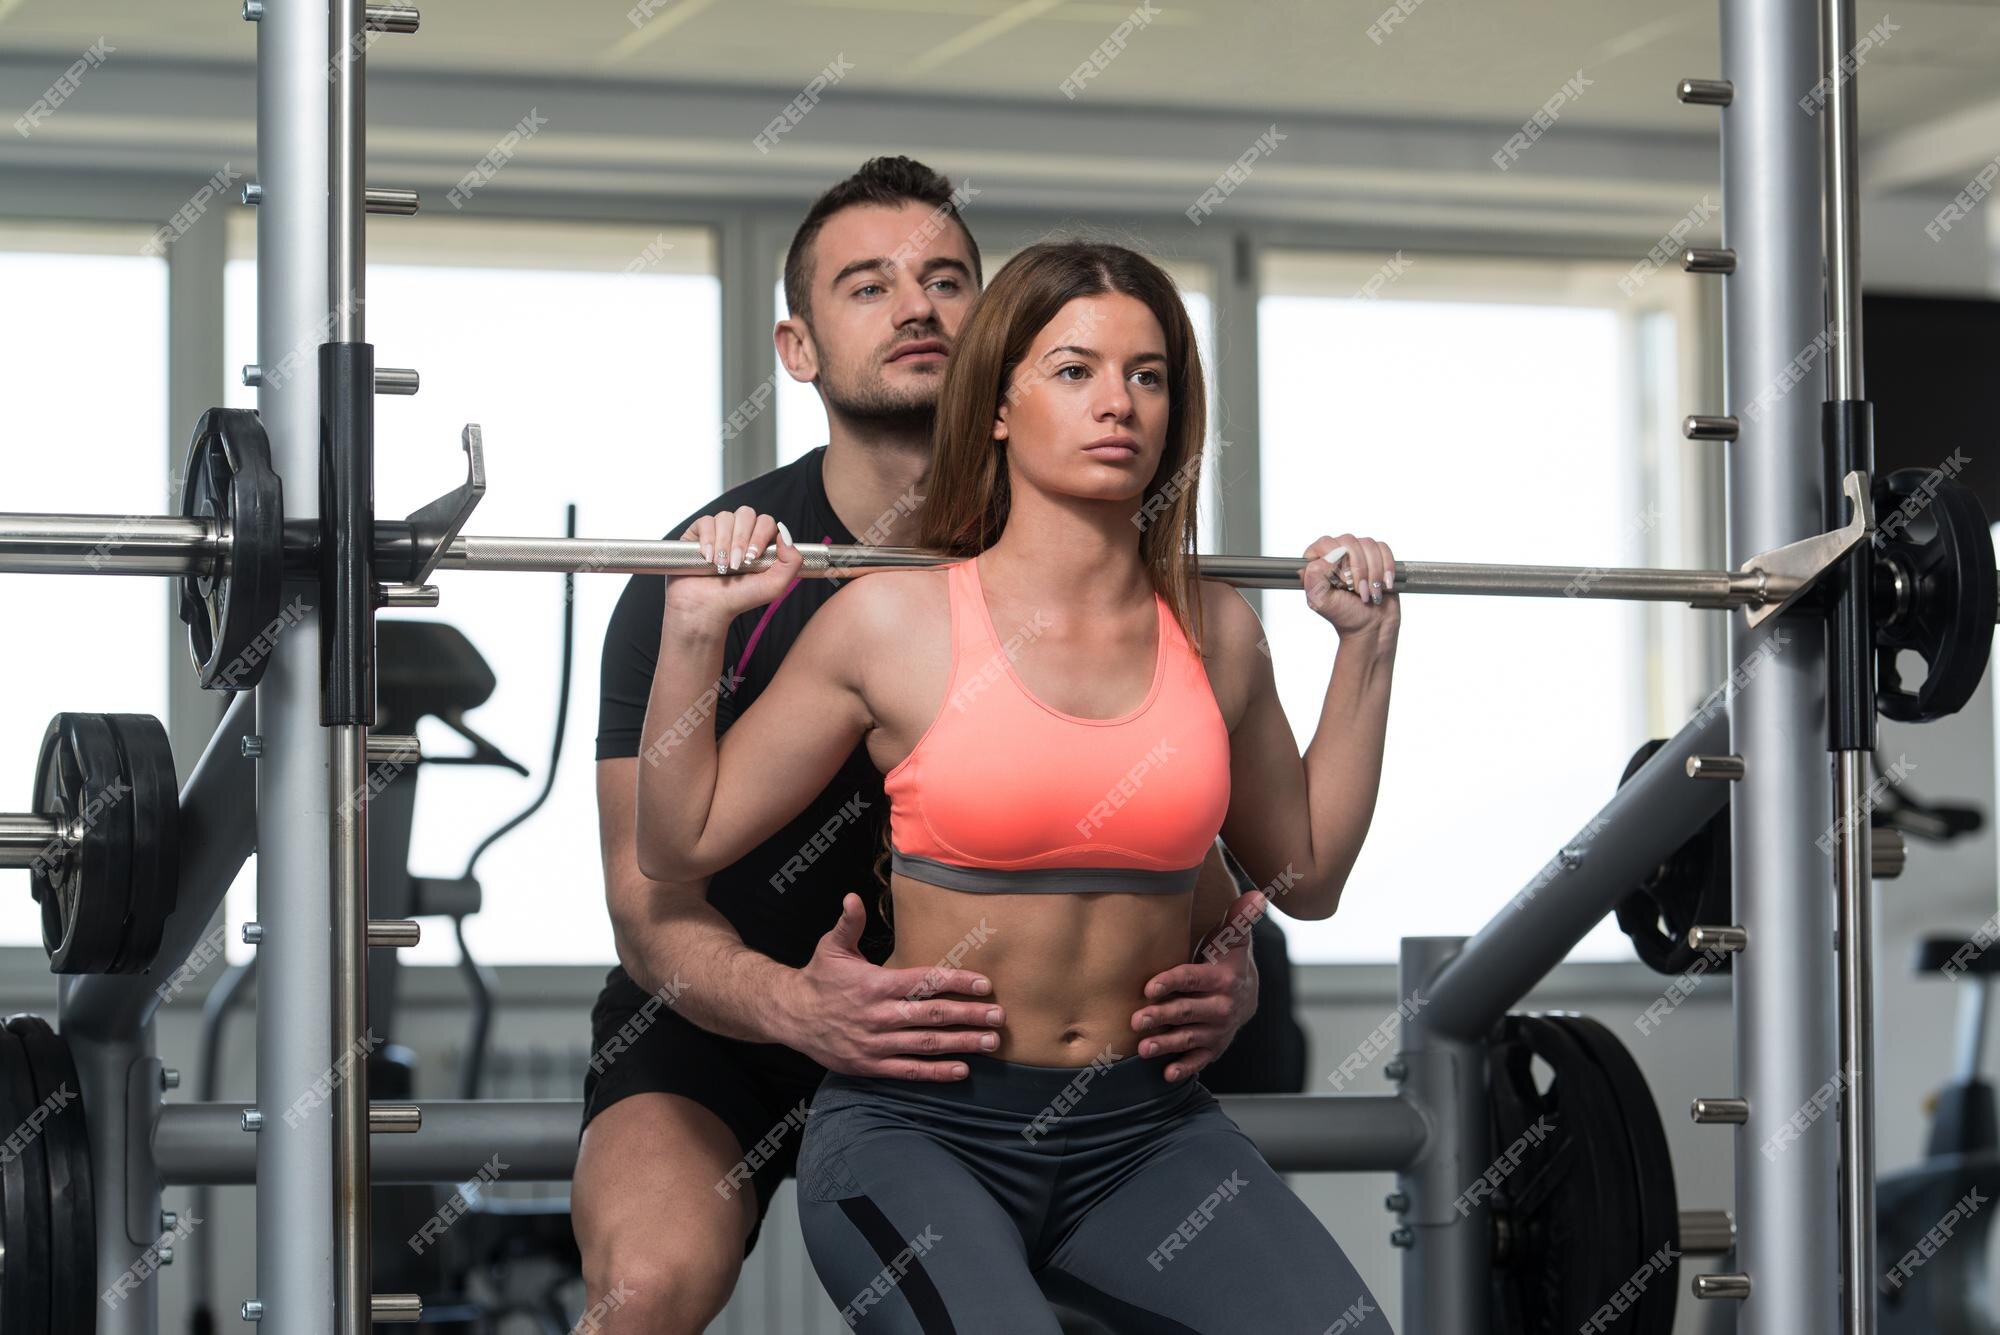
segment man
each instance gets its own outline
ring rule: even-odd
[[[634,836],[639,744],[663,620],[664,580],[635,576],[622,596],[605,638],[598,755],[601,848],[619,959],[593,1012],[593,1048],[572,1209],[592,1306],[604,1335],[700,1333],[726,1303],[778,1182],[792,1170],[809,1100],[826,1069],[930,1081],[963,1077],[951,1055],[975,1050],[1003,1016],[976,970],[976,947],[929,970],[883,970],[889,944],[873,865],[886,808],[880,773],[859,747],[812,807],[708,884],[653,883],[638,872]],[[979,256],[947,180],[908,158],[875,158],[815,202],[795,236],[784,268],[789,317],[774,332],[787,373],[818,386],[829,418],[829,445],[705,504],[676,535],[711,539],[717,563],[743,560],[752,512],[783,520],[797,540],[893,546],[905,542],[925,483],[934,401],[952,341],[981,284]],[[1139,1052],[1174,1054],[1170,1077],[1189,1078],[1218,1055],[1256,1007],[1257,976],[1245,944],[1264,899],[1237,892],[1213,852],[1197,888],[1194,933],[1216,932],[1219,948],[1153,980],[1133,1026]],[[838,587],[833,580],[801,580],[771,605],[738,618],[729,635],[724,680],[674,731],[728,727],[768,683],[806,620]]]

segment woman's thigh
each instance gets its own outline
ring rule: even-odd
[[[958,1156],[919,1129],[884,1124],[861,1106],[814,1112],[800,1148],[798,1200],[802,1230],[811,1260],[826,1292],[855,1330],[867,1335],[1060,1335],[1060,1328],[1031,1273],[1019,1226]]]
[[[1250,1330],[1265,1335],[1390,1335],[1372,1295],[1333,1237],[1221,1110],[1213,1105],[1186,1118],[1134,1156],[1132,1165],[1084,1209],[1038,1276],[1051,1296],[1099,1317],[1116,1330],[1163,1335],[1229,1335]]]

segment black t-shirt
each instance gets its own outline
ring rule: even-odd
[[[826,789],[782,829],[710,879],[707,900],[733,924],[747,945],[795,968],[807,963],[819,939],[834,925],[844,893],[858,893],[868,908],[861,952],[876,963],[887,957],[891,937],[879,914],[882,884],[873,870],[888,809],[881,774],[863,746],[857,746]],[[665,576],[631,576],[608,625],[602,660],[597,760],[638,756],[664,616]],[[811,615],[841,587],[835,578],[801,578],[773,603],[742,613],[731,624],[726,643],[723,672],[732,687],[718,696],[714,719],[717,738],[756,701]],[[824,445],[795,461],[729,490],[671,529],[665,537],[677,540],[698,517],[745,505],[784,522],[795,541],[853,544],[857,541],[835,515],[823,485]]]

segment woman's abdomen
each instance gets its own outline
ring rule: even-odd
[[[989,894],[948,890],[899,875],[892,877],[892,920],[896,946],[887,967],[925,970],[955,968],[982,974],[994,984],[992,998],[1005,1012],[996,1058],[1035,1065],[1079,1066],[1133,1055],[1143,1035],[1131,1028],[1131,1015],[1145,1003],[1144,985],[1151,977],[1188,959],[1191,894],[1090,893]]]

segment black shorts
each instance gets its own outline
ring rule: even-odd
[[[661,1092],[686,1097],[714,1113],[733,1133],[745,1157],[716,1188],[724,1195],[747,1184],[755,1190],[757,1220],[745,1242],[746,1257],[754,1246],[777,1184],[794,1173],[807,1107],[826,1072],[816,1062],[783,1045],[744,1042],[707,1032],[640,988],[622,968],[613,968],[592,1011],[592,1055],[583,1080],[584,1126],[597,1114],[625,1097]]]

